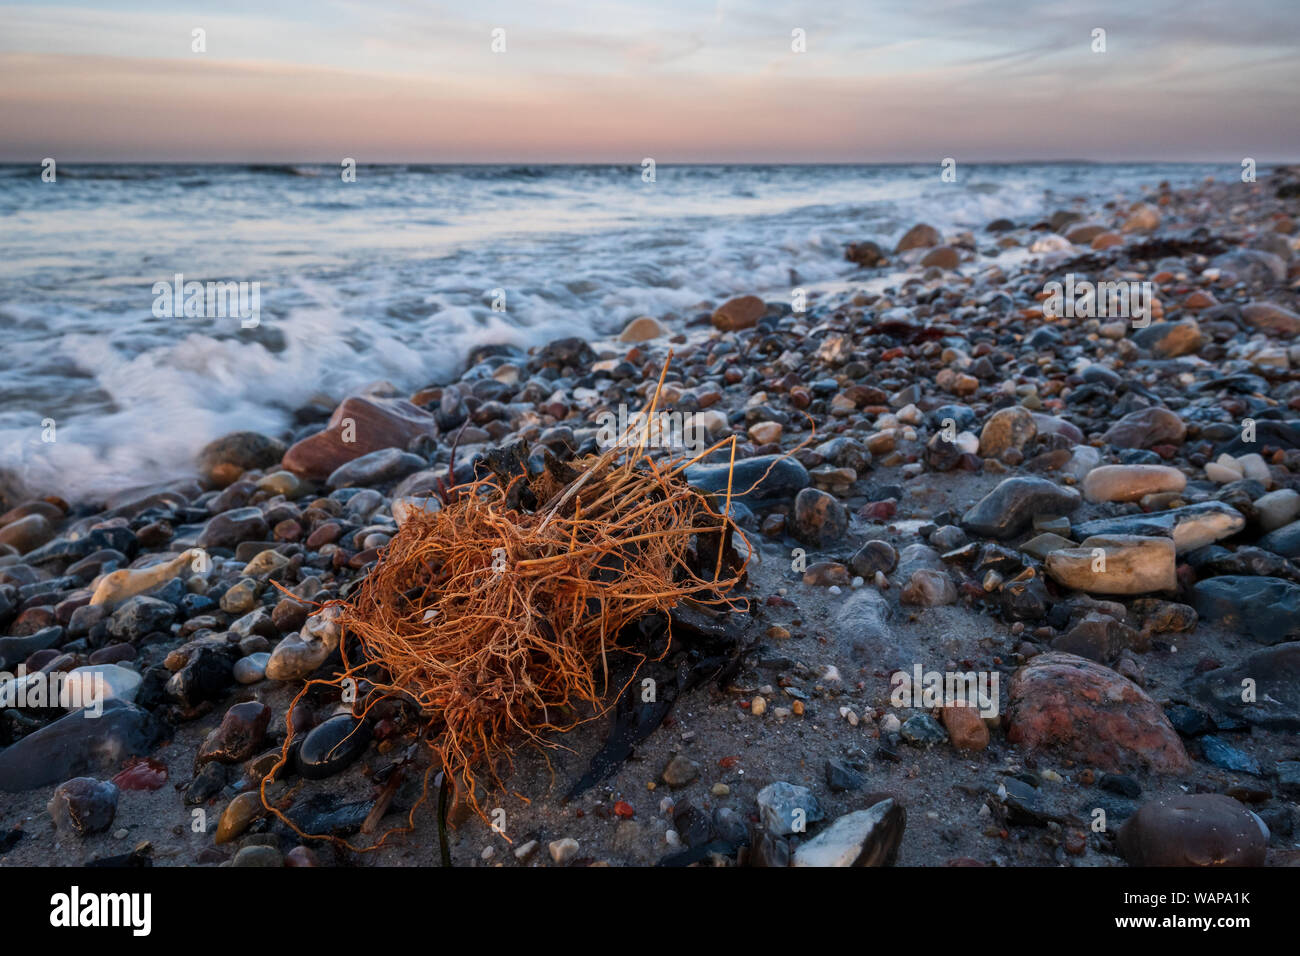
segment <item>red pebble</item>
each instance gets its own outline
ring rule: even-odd
[[[169,778],[166,764],[154,758],[134,758],[112,779],[112,783],[122,790],[152,791],[160,789]]]
[[[617,801],[614,807],[614,812],[616,816],[626,819],[630,819],[634,817],[635,811],[631,805],[623,801]]]

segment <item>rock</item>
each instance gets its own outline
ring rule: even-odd
[[[223,488],[234,482],[246,471],[272,469],[281,459],[287,450],[282,442],[255,432],[241,431],[228,434],[209,443],[200,451],[197,460],[197,467],[200,477],[207,483]]]
[[[250,578],[244,578],[232,585],[223,594],[219,603],[220,608],[227,613],[235,615],[244,615],[253,610],[256,605],[259,588],[258,582]]]
[[[157,631],[167,631],[177,615],[177,608],[169,602],[146,596],[137,596],[127,600],[108,619],[107,626],[109,634],[121,641],[129,642],[136,641],[148,634]]]
[[[1260,644],[1273,645],[1300,639],[1300,585],[1277,578],[1229,575],[1198,581],[1193,589],[1193,605],[1202,618],[1220,623]]]
[[[900,729],[900,734],[908,743],[920,748],[927,748],[943,742],[948,739],[946,731],[939,723],[927,714],[919,713],[913,715],[903,722]]]
[[[805,488],[797,494],[795,501],[795,534],[801,541],[819,547],[831,544],[842,538],[848,528],[848,514],[844,506],[833,495],[811,488]]]
[[[1082,502],[1078,491],[1058,485],[1044,478],[1019,476],[1006,479],[969,510],[962,518],[962,525],[967,531],[988,537],[1003,539],[1014,537],[1031,524],[1035,515],[1061,515],[1071,513]]]
[[[956,588],[947,574],[943,571],[927,569],[919,569],[913,572],[908,582],[900,594],[900,604],[926,607],[933,607],[955,603],[958,597]]]
[[[437,436],[437,426],[433,416],[407,401],[366,396],[352,396],[344,400],[335,410],[325,430],[309,436],[296,443],[284,454],[282,467],[301,477],[322,480],[334,473],[341,465],[372,452],[390,448],[405,448],[418,436]]]
[[[1171,539],[1128,535],[1090,536],[1076,548],[1065,548],[1049,553],[1044,562],[1049,577],[1067,587],[1100,594],[1140,594],[1158,591],[1171,591],[1177,589],[1175,544]]]
[[[1021,451],[1037,434],[1037,423],[1032,413],[1021,405],[1001,409],[993,414],[985,424],[980,434],[979,455],[985,458],[997,458],[1007,450],[1013,448]]]
[[[41,629],[29,635],[19,636],[0,637],[0,671],[12,672],[15,667],[36,652],[55,647],[63,636],[63,629],[55,624]]]
[[[1252,757],[1217,736],[1207,735],[1200,739],[1204,759],[1213,765],[1227,770],[1261,776],[1262,772],[1259,763]]]
[[[1263,866],[1266,857],[1269,832],[1261,819],[1234,799],[1220,794],[1181,794],[1144,804],[1120,829],[1117,840],[1121,852],[1130,865],[1149,867],[1163,866],[1198,867]]]
[[[797,867],[870,867],[891,865],[895,860],[906,825],[905,809],[890,797],[868,808],[841,816],[814,838],[800,845],[794,854],[793,865]]]
[[[953,747],[958,750],[981,751],[987,748],[990,737],[988,727],[976,707],[968,705],[944,706],[941,712],[941,720]]]
[[[1074,525],[1071,534],[1080,539],[1096,536],[1133,535],[1146,537],[1165,536],[1173,537],[1177,554],[1193,551],[1243,530],[1246,525],[1246,518],[1235,509],[1221,502],[1214,501],[1201,503],[1149,514],[1140,514],[1098,519]]]
[[[68,671],[61,697],[65,693],[69,696],[65,709],[76,710],[83,706],[92,706],[91,702],[114,700],[129,702],[133,701],[142,682],[142,676],[134,670],[111,663],[98,663],[79,666]]]
[[[246,685],[257,683],[266,678],[266,668],[270,658],[270,654],[265,652],[257,652],[246,656],[235,662],[232,673],[236,681],[241,684]]]
[[[867,240],[859,243],[849,243],[845,249],[845,259],[861,266],[868,267],[874,267],[881,264],[887,258],[881,247],[873,241]]]
[[[1270,303],[1250,303],[1241,308],[1242,318],[1251,326],[1280,336],[1293,337],[1300,335],[1300,315],[1283,307]]]
[[[49,520],[40,514],[30,514],[0,527],[0,546],[6,545],[15,549],[20,554],[26,554],[49,542],[54,536],[54,530]]]
[[[892,545],[885,541],[877,539],[867,541],[851,558],[849,564],[854,574],[869,580],[873,579],[877,572],[888,574],[897,566],[899,557]]]
[[[809,789],[779,780],[762,788],[757,795],[758,812],[761,823],[769,834],[781,836],[804,832],[806,825],[824,820],[824,811]]]
[[[215,700],[224,696],[233,678],[232,661],[226,648],[218,648],[214,646],[199,646],[189,657],[185,664],[168,679],[164,689],[165,695],[184,708],[193,708],[205,701]]]
[[[240,849],[231,862],[231,867],[281,867],[285,865],[285,860],[278,849],[272,846],[252,845]]]
[[[1253,501],[1259,527],[1266,532],[1272,532],[1294,521],[1300,514],[1300,493],[1293,489],[1287,488],[1270,492]]]
[[[669,760],[662,773],[662,779],[671,788],[676,789],[686,786],[698,778],[700,771],[699,765],[694,761],[683,755],[678,754]]]
[[[1300,522],[1292,522],[1269,533],[1259,539],[1258,546],[1290,559],[1300,558]]]
[[[1118,448],[1133,448],[1146,449],[1165,444],[1178,445],[1184,441],[1186,430],[1185,423],[1173,412],[1158,405],[1131,412],[1110,427],[1103,436],[1104,441]]]
[[[1051,644],[1052,649],[1086,658],[1104,664],[1113,660],[1126,650],[1134,646],[1138,641],[1137,633],[1121,621],[1105,613],[1089,612],[1074,624],[1067,633],[1053,640]]]
[[[658,320],[648,316],[641,316],[630,321],[624,328],[619,337],[619,342],[635,344],[653,340],[669,334],[668,330]]]
[[[1149,351],[1159,358],[1173,358],[1198,352],[1204,344],[1204,338],[1198,324],[1193,319],[1185,319],[1178,322],[1157,322],[1135,332],[1133,339],[1138,346]]]
[[[261,511],[255,507],[243,507],[233,509],[216,515],[209,520],[196,540],[198,547],[206,550],[217,548],[232,549],[241,542],[251,540],[265,540],[270,534],[270,530]]]
[[[946,270],[956,270],[960,263],[960,255],[957,249],[950,246],[938,246],[926,253],[920,261],[920,265],[927,268],[934,267]]]
[[[304,778],[314,780],[323,779],[340,771],[357,759],[365,750],[371,739],[371,729],[368,720],[359,720],[348,714],[340,714],[326,720],[312,729],[305,738],[297,754],[296,765],[299,772]]]
[[[1151,232],[1159,226],[1161,217],[1157,208],[1149,203],[1138,203],[1131,208],[1127,218],[1122,226],[1122,232],[1126,233],[1141,232]]]
[[[938,246],[942,240],[938,230],[931,226],[922,223],[914,226],[905,233],[896,246],[895,252],[897,253],[916,248],[922,248]]]
[[[1191,766],[1183,745],[1161,709],[1135,684],[1106,667],[1078,656],[1053,651],[1038,655],[1014,673],[1010,685],[1007,715],[1008,741],[1030,751],[1051,750],[1083,764],[1114,772],[1137,766],[1159,773],[1183,773]]]
[[[1134,465],[1112,465],[1097,467],[1088,472],[1081,485],[1086,499],[1093,502],[1120,501],[1137,501],[1146,495],[1167,492],[1182,492],[1186,485],[1186,478],[1178,469],[1167,466],[1138,464]]]
[[[864,778],[855,770],[842,760],[832,758],[826,760],[824,767],[828,785],[831,791],[836,793],[860,790],[865,784]]]
[[[548,848],[551,858],[556,864],[563,865],[575,858],[579,850],[579,842],[572,838],[566,837],[549,843]]]
[[[869,663],[874,667],[885,669],[903,663],[904,654],[900,639],[887,623],[890,612],[889,603],[874,589],[856,589],[836,614],[834,627],[840,642],[849,649],[850,654],[855,661]]]
[[[198,765],[213,761],[229,764],[242,762],[255,755],[262,743],[271,717],[271,708],[258,701],[249,701],[232,706],[224,716],[219,727],[212,731],[200,746],[196,759]]]
[[[360,486],[368,487],[381,485],[396,481],[424,468],[427,462],[418,455],[404,451],[400,448],[385,448],[363,455],[341,465],[330,474],[326,483],[332,489]]]
[[[339,633],[336,621],[339,613],[338,607],[328,607],[309,618],[299,635],[290,635],[281,640],[271,652],[264,672],[269,680],[287,681],[306,678],[325,662],[338,645]]]
[[[148,712],[128,702],[111,700],[105,703],[101,716],[90,720],[80,712],[68,714],[22,738],[0,752],[0,791],[15,792],[37,788],[76,776],[117,768],[127,756],[146,754],[157,734]]]
[[[186,566],[200,557],[202,553],[197,549],[190,549],[170,560],[142,568],[125,568],[113,571],[98,579],[89,602],[90,605],[102,605],[111,612],[131,598],[165,584],[179,575]]]
[[[64,837],[72,835],[83,836],[104,831],[112,824],[116,812],[119,792],[115,784],[90,777],[76,777],[57,786],[47,805],[47,809],[59,834]]]
[[[742,500],[746,502],[788,498],[808,486],[810,481],[808,470],[795,459],[769,455],[737,461],[731,479],[733,500]],[[690,485],[703,492],[725,495],[728,484],[729,463],[692,465],[684,471]]]
[[[233,798],[223,811],[219,819],[214,841],[218,845],[230,842],[244,833],[253,822],[267,813],[257,790],[248,790]]]
[[[1266,729],[1300,732],[1300,642],[1288,642],[1254,652],[1238,664],[1211,670],[1189,681],[1187,686],[1195,698],[1229,717]]]
[[[766,305],[760,297],[748,295],[731,299],[714,311],[712,318],[713,327],[722,331],[738,331],[754,327],[766,312]]]

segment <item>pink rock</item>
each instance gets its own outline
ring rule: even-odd
[[[392,447],[405,448],[411,440],[420,435],[436,435],[437,427],[433,417],[408,401],[397,399],[383,399],[364,396],[352,396],[344,400],[335,410],[326,429],[294,444],[284,455],[282,467],[302,477],[324,480],[341,465],[365,454]]]

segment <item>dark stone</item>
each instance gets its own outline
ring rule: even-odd
[[[1300,558],[1300,521],[1294,521],[1261,537],[1258,543],[1259,547],[1289,559]]]
[[[967,531],[984,536],[1005,539],[1014,537],[1030,525],[1035,515],[1062,515],[1070,513],[1080,505],[1081,497],[1078,491],[1058,485],[1044,478],[1020,476],[1006,479],[963,515],[961,524]]]
[[[308,779],[324,779],[342,770],[360,756],[371,739],[371,728],[367,721],[356,719],[345,713],[326,720],[308,733],[297,755],[297,767],[301,775]]]
[[[47,809],[59,833],[74,833],[82,836],[104,831],[110,826],[115,816],[118,799],[118,788],[111,782],[97,780],[93,777],[76,777],[61,784],[57,787],[47,805]]]
[[[1300,586],[1277,578],[1228,575],[1197,582],[1193,590],[1193,604],[1201,617],[1243,632],[1251,639],[1261,644],[1274,645],[1300,638]]]
[[[36,651],[54,647],[63,635],[63,628],[58,626],[49,626],[26,636],[0,637],[0,671],[10,671]]]
[[[793,459],[770,455],[737,461],[731,480],[733,498],[743,498],[748,502],[770,499],[787,499],[809,485],[810,477],[805,467]],[[685,474],[689,483],[700,491],[725,494],[728,482],[729,463],[715,464],[697,464],[686,469]]]
[[[842,760],[831,758],[825,762],[825,773],[828,785],[832,792],[844,792],[860,790],[865,784],[864,778],[855,770]]]
[[[107,624],[109,634],[120,641],[135,641],[150,633],[168,629],[177,615],[177,608],[173,604],[148,596],[136,596],[123,603],[110,617]]]
[[[220,699],[233,681],[233,662],[230,654],[209,646],[203,646],[196,649],[185,666],[171,676],[166,685],[166,696],[186,708],[192,708],[204,701]]]
[[[1252,757],[1218,737],[1206,735],[1200,739],[1204,759],[1215,766],[1228,770],[1260,776],[1262,772],[1258,762]]]
[[[1223,730],[1223,722],[1217,715],[1217,711],[1266,729],[1300,731],[1300,642],[1291,642],[1256,651],[1239,664],[1209,671],[1189,681],[1187,685],[1194,697],[1216,709],[1216,723]],[[1252,681],[1255,699],[1249,702],[1242,700],[1245,680]]]
[[[243,541],[254,539],[262,540],[270,536],[270,530],[262,513],[257,507],[246,507],[231,510],[216,515],[205,525],[196,542],[197,546],[204,549],[223,548],[231,548]]]
[[[1127,775],[1107,773],[1102,773],[1097,785],[1102,789],[1131,799],[1136,799],[1141,796],[1142,789],[1139,783],[1133,778]]]
[[[0,790],[14,792],[32,789],[79,776],[117,768],[126,757],[146,754],[156,738],[156,729],[148,713],[135,705],[115,699],[104,702],[102,714],[96,718],[87,718],[83,711],[72,712],[29,734],[0,753]]]
[[[199,764],[215,761],[230,764],[237,763],[254,756],[263,741],[271,716],[271,708],[257,700],[233,705],[225,715],[219,727],[210,733],[201,746],[196,759]]]

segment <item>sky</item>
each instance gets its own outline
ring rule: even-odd
[[[781,0],[611,0],[454,0],[333,0],[197,3],[39,1],[0,5],[0,161],[340,162],[642,162],[916,162],[1056,159],[1269,162],[1300,159],[1300,3],[1295,0],[857,0],[786,3]],[[1096,29],[1105,30],[1105,52],[1094,51]],[[194,51],[194,30],[204,30],[205,50]],[[805,52],[795,52],[795,31],[803,31]]]

